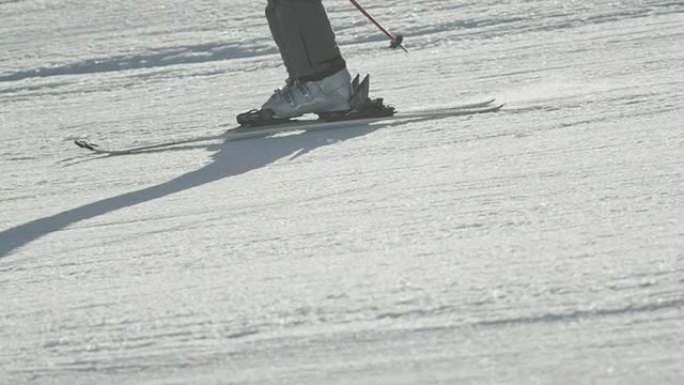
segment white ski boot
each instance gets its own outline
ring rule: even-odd
[[[345,69],[323,80],[299,83],[290,81],[282,88],[276,91],[261,109],[254,109],[237,115],[236,119],[242,129],[248,129],[268,125],[292,123],[292,119],[307,113],[313,113],[318,115],[319,120],[330,121],[350,120],[394,115],[396,111],[394,107],[385,105],[382,98],[371,99],[369,96],[370,82],[368,75],[362,81],[359,74],[350,82],[349,72]]]
[[[346,68],[321,80],[303,82],[291,81],[284,87],[277,90],[261,108],[261,110],[271,110],[273,119],[286,119],[310,113],[340,112],[349,110],[352,93],[351,76]]]

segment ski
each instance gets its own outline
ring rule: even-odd
[[[221,134],[183,139],[122,149],[108,149],[86,140],[75,140],[74,143],[79,147],[93,152],[91,153],[114,156],[148,152],[164,148],[194,143],[219,140],[228,141],[235,141],[272,136],[279,134],[300,131],[309,131],[349,127],[379,122],[404,122],[479,114],[499,111],[504,105],[495,103],[495,99],[489,99],[481,102],[458,105],[450,107],[411,110],[403,112],[398,112],[392,116],[367,117],[355,119],[330,121],[318,120],[299,120],[295,119],[284,123],[254,127],[244,127],[240,126],[229,129]]]

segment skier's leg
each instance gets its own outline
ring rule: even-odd
[[[335,41],[335,36],[324,8],[320,0],[268,0],[266,14],[273,37],[278,46],[284,63],[291,81],[282,89],[278,91],[261,107],[272,111],[275,118],[284,118],[298,116],[311,112],[315,113],[346,110],[350,108],[349,102],[351,95],[350,76],[346,68],[346,64]]]
[[[269,26],[273,39],[278,47],[280,53],[284,64],[289,75],[292,71],[291,70],[292,65],[289,63],[288,56],[285,51],[285,46],[281,43],[280,20],[278,14],[279,0],[268,0],[267,7],[266,5],[265,13]]]
[[[266,14],[273,37],[279,49],[290,78],[304,81],[319,80],[336,73],[345,68],[346,64],[335,41],[335,37],[326,12],[320,0],[268,0]]]

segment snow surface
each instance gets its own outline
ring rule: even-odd
[[[325,1],[352,71],[372,74],[372,92],[404,110],[495,97],[508,105],[500,113],[389,125],[381,124],[236,142],[209,141],[131,156],[99,157],[74,147],[72,139],[86,138],[114,148],[222,133],[239,112],[258,106],[285,77],[263,16],[264,1],[1,0],[0,13],[0,384],[684,384],[684,3],[678,0],[566,1],[365,0],[363,4],[392,29],[405,34],[410,54],[386,50],[384,38],[346,0]]]

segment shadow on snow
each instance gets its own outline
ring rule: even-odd
[[[50,216],[32,221],[0,232],[0,258],[6,257],[15,250],[51,233],[61,230],[80,221],[92,218],[118,210],[165,197],[169,195],[264,167],[278,160],[289,156],[293,159],[321,147],[369,134],[382,126],[364,126],[318,131],[279,137],[254,139],[237,142],[227,142],[217,145],[202,146],[211,150],[219,150],[212,156],[213,162],[202,168],[188,173],[161,184],[105,199]]]
[[[137,54],[88,59],[78,62],[54,66],[29,69],[6,74],[0,73],[0,82],[7,82],[35,78],[46,78],[56,76],[93,74],[173,66],[181,64],[192,64],[253,57],[277,53],[275,49],[267,45],[251,44],[249,50],[238,44],[229,44],[220,42],[189,46],[184,46],[161,49]]]

